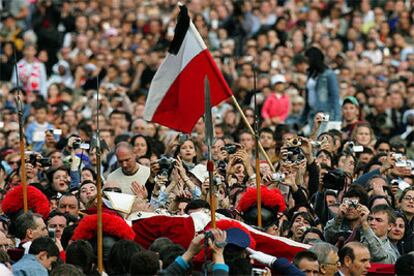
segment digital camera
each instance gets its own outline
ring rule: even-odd
[[[160,167],[159,174],[164,176],[169,177],[170,174],[175,165],[176,161],[174,158],[168,156],[162,155],[160,159],[157,160],[159,167]]]

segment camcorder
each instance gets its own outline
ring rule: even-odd
[[[219,174],[225,177],[227,172],[226,167],[227,169],[227,163],[223,160],[219,160],[216,167],[217,167],[217,170]]]
[[[28,157],[28,162],[34,166],[37,166],[37,164],[40,164],[41,167],[49,167],[52,165],[51,160],[50,158],[44,157],[37,153],[35,152],[29,151],[25,153]]]
[[[157,174],[167,177],[169,177],[176,163],[176,161],[174,158],[164,155],[162,155],[160,159],[157,160],[157,162],[159,166],[159,173]]]
[[[84,144],[80,138],[76,138],[74,142],[72,144],[72,149],[76,150],[77,149],[89,150],[90,146],[89,144],[85,143]]]
[[[348,148],[351,153],[356,153],[363,152],[364,149],[363,146],[359,146],[355,144],[355,143],[351,141],[351,142],[348,143]]]
[[[241,146],[239,146],[235,144],[226,144],[220,149],[225,151],[229,154],[235,154],[240,147]]]
[[[323,184],[325,188],[325,189],[329,189],[339,191],[343,190],[345,184],[346,176],[345,172],[343,170],[339,169],[329,170],[324,176],[323,179]]]

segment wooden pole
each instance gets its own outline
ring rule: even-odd
[[[248,121],[242,109],[238,103],[236,97],[235,99],[234,94],[231,98],[234,104],[241,115],[242,119],[246,125],[250,133],[255,136],[255,132]],[[271,160],[264,149],[259,140],[258,143],[258,147],[260,151],[263,155],[270,166],[273,173],[276,172]]]
[[[16,103],[18,112],[19,128],[19,138],[20,162],[20,170],[21,176],[20,174],[22,184],[23,192],[23,207],[24,213],[28,213],[28,204],[27,183],[26,168],[25,166],[26,162],[25,157],[26,159],[25,152],[25,143],[23,127],[23,109],[21,97],[20,93],[20,89],[18,86],[16,93],[17,93],[16,98]],[[17,72],[17,66],[16,68],[16,74]],[[17,74],[16,77],[18,77]]]
[[[97,228],[97,248],[98,266],[98,270],[102,275],[103,269],[103,233],[102,212],[102,182],[101,178],[100,161],[101,161],[100,156],[100,151],[99,154],[100,148],[96,148],[97,160],[97,212],[98,219]]]
[[[216,228],[216,215],[215,215],[217,203],[216,205],[216,197],[214,181],[213,177],[214,167],[214,163],[210,158],[207,163],[207,168],[209,175],[209,190],[210,206],[211,222],[211,226],[213,229]]]
[[[97,165],[96,169],[97,175],[97,219],[98,217],[97,224],[97,247],[98,267],[98,271],[101,275],[103,272],[103,232],[102,209],[102,190],[101,167],[101,147],[100,142],[99,119],[99,108],[100,110],[99,103],[99,74],[97,77],[97,88],[96,105],[97,103],[96,110],[96,128],[97,126],[96,133],[96,153]]]
[[[216,200],[215,185],[213,177],[214,177],[214,163],[212,157],[212,148],[214,135],[213,130],[213,126],[211,110],[211,101],[210,88],[209,81],[207,76],[205,76],[204,83],[204,104],[205,112],[204,110],[205,130],[205,139],[208,149],[208,154],[207,169],[209,176],[209,191],[210,205],[211,225],[213,229],[216,228],[216,214],[215,216],[216,208]]]
[[[258,214],[257,223],[258,227],[262,227],[261,205],[261,186],[260,167],[260,162],[258,156],[258,151],[256,154],[256,180],[257,198],[257,210]]]
[[[16,105],[18,113],[19,133],[19,146],[21,162],[20,165],[20,174],[22,184],[23,192],[23,207],[24,213],[28,213],[28,205],[27,184],[27,180],[25,163],[25,143],[23,127],[23,105],[21,97],[21,91],[18,71],[17,64],[17,60],[16,49],[14,45],[13,49],[14,59],[14,67],[16,78],[16,93],[15,97]]]
[[[257,89],[256,82],[257,84],[256,66],[253,66],[253,76],[254,98],[254,128],[255,126],[254,133],[256,150],[255,151],[255,166],[256,176],[255,181],[256,179],[257,201],[257,225],[260,229],[262,227],[261,204],[261,183],[260,170],[259,149],[258,151],[259,145],[259,112],[257,106]],[[269,163],[271,167],[273,167],[271,163]]]

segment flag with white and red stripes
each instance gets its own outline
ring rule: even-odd
[[[149,214],[145,218],[137,219],[132,222],[132,227],[136,234],[135,241],[145,248],[148,248],[155,239],[162,237],[166,237],[170,239],[175,243],[182,245],[186,249],[196,234],[210,228],[210,216],[202,211],[192,213],[190,216],[173,216],[167,215]],[[278,257],[283,257],[292,260],[298,252],[308,249],[311,246],[297,242],[287,238],[272,236],[260,231],[242,222],[236,221],[246,230],[250,233],[250,236],[254,239],[253,243],[256,250]],[[226,223],[220,223],[222,220],[235,221],[231,219],[222,217],[217,219],[217,227],[221,229],[221,225],[226,225]]]
[[[232,96],[232,92],[200,35],[188,16],[187,8],[184,6],[180,6],[180,10],[173,40],[170,45],[169,50],[165,59],[157,71],[151,83],[144,111],[144,118],[149,121],[152,121],[176,130],[187,133],[190,133],[198,120],[204,113],[204,80],[207,75],[210,84],[211,102],[211,106],[217,105],[224,100]]]

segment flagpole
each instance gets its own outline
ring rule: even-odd
[[[16,49],[14,45],[13,49],[14,53],[14,66],[16,77],[16,93],[15,97],[16,105],[18,113],[19,135],[19,139],[20,161],[20,165],[21,179],[23,191],[23,207],[24,213],[28,213],[28,203],[27,184],[25,152],[25,144],[23,126],[23,105],[21,97],[21,91],[18,72],[17,63]]]
[[[98,267],[98,271],[101,275],[103,272],[103,233],[102,210],[102,190],[101,167],[101,147],[100,142],[99,119],[99,74],[98,72],[97,78],[97,82],[96,111],[96,160],[97,165],[96,169],[97,175],[97,230],[97,247]]]
[[[210,206],[211,224],[212,228],[216,228],[216,214],[215,216],[216,208],[216,198],[214,180],[213,178],[214,174],[214,163],[212,159],[212,155],[213,133],[213,125],[211,111],[211,99],[209,81],[206,74],[204,81],[204,107],[205,133],[206,133],[205,137],[206,143],[208,150],[208,154],[207,169],[209,176],[209,190]]]
[[[256,66],[254,63],[253,68],[253,83],[254,89],[253,87],[254,93],[254,115],[255,121],[254,119],[255,135],[255,146],[256,144],[255,157],[256,184],[257,196],[257,210],[258,214],[257,221],[257,225],[260,229],[262,226],[261,203],[261,186],[260,167],[259,152],[258,148],[259,144],[259,117],[257,105],[257,77]],[[273,167],[272,164],[271,167]]]
[[[255,135],[255,132],[252,127],[248,121],[248,120],[234,95],[232,95],[231,98],[236,108],[239,112],[243,121],[247,127],[249,131],[252,135]],[[272,171],[272,172],[276,172],[276,171],[269,156],[268,155],[261,144],[259,140],[258,142],[258,148],[265,158],[269,165]]]

